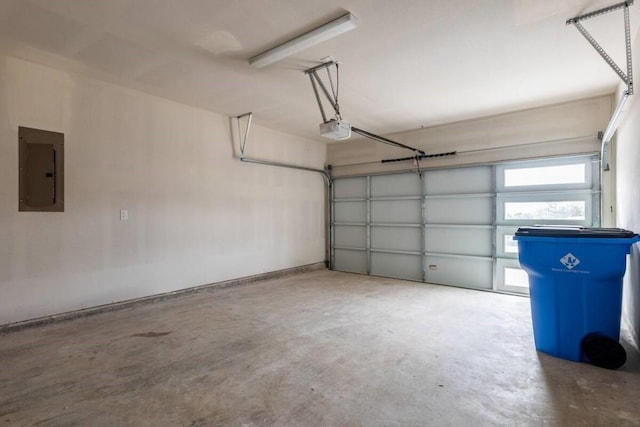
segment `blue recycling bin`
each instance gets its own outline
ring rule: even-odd
[[[626,257],[630,252],[631,245],[640,240],[637,234],[626,230],[618,229],[571,227],[536,226],[519,228],[514,237],[518,242],[520,266],[528,273],[533,330],[536,349],[556,357],[574,361],[585,360],[580,347],[584,337],[594,332],[619,341],[622,298],[622,282],[626,268]]]

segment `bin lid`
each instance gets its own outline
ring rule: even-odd
[[[584,238],[631,238],[639,236],[632,231],[616,228],[592,228],[577,226],[568,226],[564,225],[560,226],[550,225],[536,225],[534,226],[520,227],[514,235],[518,236],[547,237],[561,237]]]

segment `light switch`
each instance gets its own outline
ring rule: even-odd
[[[120,219],[123,221],[128,220],[128,210],[120,210]]]

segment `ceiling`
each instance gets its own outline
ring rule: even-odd
[[[300,136],[318,139],[318,125],[321,120],[308,77],[301,71],[320,63],[321,58],[331,56],[340,62],[340,104],[343,117],[355,126],[381,135],[615,92],[620,80],[574,27],[564,25],[568,18],[618,2],[592,0],[169,0],[0,0],[0,49],[7,54],[116,83],[229,116],[253,111],[255,123]],[[358,28],[265,68],[256,70],[247,64],[250,57],[339,16],[348,11],[358,17]],[[623,11],[617,11],[583,23],[620,66],[625,70]],[[639,6],[631,6],[632,35],[637,34]]]

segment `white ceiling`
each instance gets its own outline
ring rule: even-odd
[[[226,115],[254,112],[254,123],[316,139],[321,118],[307,77],[301,72],[329,54],[341,62],[340,101],[343,117],[353,125],[379,134],[385,134],[615,92],[619,79],[574,27],[564,25],[568,18],[621,1],[579,0],[51,0],[0,0],[0,47],[5,53],[96,77]],[[347,12],[353,13],[359,20],[358,28],[264,69],[253,69],[246,59]],[[614,59],[625,70],[623,16],[621,10],[583,23]],[[632,36],[637,32],[638,5],[631,7]]]

